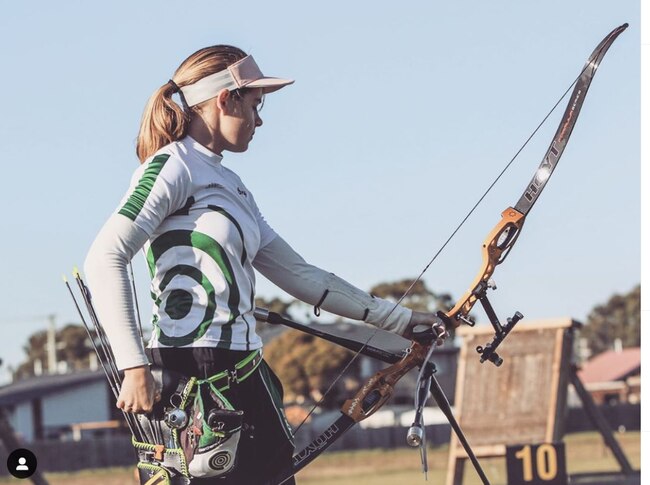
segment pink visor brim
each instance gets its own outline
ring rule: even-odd
[[[273,92],[287,85],[294,83],[294,80],[271,77],[265,77],[262,73],[252,56],[248,55],[239,61],[229,66],[225,69],[219,72],[209,75],[190,85],[183,86],[181,90],[189,107],[194,106],[214,97],[223,89],[232,90],[242,88],[262,88],[265,94]]]

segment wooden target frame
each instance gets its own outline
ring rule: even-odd
[[[494,333],[490,325],[475,327],[459,327],[456,334],[462,338],[457,375],[455,401],[455,414],[477,457],[505,457],[507,445],[561,441],[564,434],[564,418],[566,411],[567,392],[575,329],[580,327],[581,323],[568,318],[519,323],[511,332],[498,351],[504,362],[499,368],[489,362],[481,363],[475,347],[487,345]],[[464,466],[468,457],[454,434],[451,440],[446,485],[462,485]]]

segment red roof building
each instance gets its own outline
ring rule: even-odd
[[[634,404],[640,402],[640,386],[641,350],[638,346],[619,350],[609,350],[597,355],[582,365],[578,375],[585,387],[592,395],[596,404],[627,402]]]

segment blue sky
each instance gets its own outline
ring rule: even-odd
[[[0,141],[4,151],[2,205],[5,209],[0,250],[4,272],[0,285],[4,310],[0,322],[6,341],[0,354],[7,364],[18,363],[27,335],[46,326],[45,315],[55,314],[58,326],[77,320],[60,276],[82,262],[94,235],[120,199],[137,164],[133,148],[142,110],[149,95],[169,78],[185,56],[206,45],[229,42],[252,53],[266,74],[296,78],[296,84],[268,97],[262,115],[265,122],[247,153],[227,156],[225,163],[244,179],[271,225],[308,260],[367,290],[376,283],[416,276],[576,76],[594,47],[613,28],[627,21],[631,27],[613,44],[596,76],[571,139],[555,174],[535,207],[507,263],[496,270],[493,303],[502,318],[519,309],[529,320],[569,316],[582,321],[594,306],[640,283],[640,2],[593,0],[528,2],[467,0],[454,2],[251,2],[221,10],[222,2],[195,1],[83,2],[11,2],[0,17],[2,111]],[[502,210],[516,202],[544,154],[564,108],[564,102],[425,275],[429,288],[461,296],[479,269],[481,242],[500,218]],[[142,306],[147,308],[147,275],[139,257],[135,264]],[[283,296],[267,282],[259,281],[259,294]]]

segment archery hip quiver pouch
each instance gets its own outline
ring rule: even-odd
[[[243,422],[243,411],[236,410],[222,393],[232,385],[243,381],[255,371],[262,360],[262,350],[257,350],[235,365],[235,369],[228,369],[206,379],[193,377],[178,379],[176,391],[167,398],[163,391],[162,408],[148,416],[138,415],[148,443],[132,440],[140,459],[138,466],[141,483],[147,483],[143,478],[151,479],[155,476],[162,480],[151,483],[169,485],[188,483],[191,478],[223,477],[234,469]],[[167,472],[168,478],[164,481],[162,472]]]

